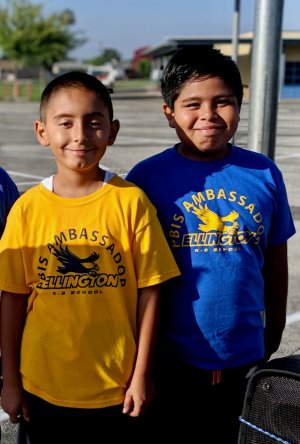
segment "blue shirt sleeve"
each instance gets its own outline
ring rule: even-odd
[[[13,204],[19,196],[19,192],[16,185],[8,174],[4,169],[0,167],[0,237],[2,236],[6,222],[7,217],[10,210]]]

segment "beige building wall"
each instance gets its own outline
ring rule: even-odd
[[[249,89],[251,74],[251,59],[252,55],[251,50],[251,43],[243,43],[239,42],[238,49],[238,66],[240,70],[242,80],[244,87],[244,100],[249,100]],[[283,32],[282,36],[284,40],[283,49],[282,51],[284,63],[291,61],[291,62],[295,62],[300,61],[300,32]],[[232,44],[215,44],[214,46],[226,55],[231,56],[233,48],[232,49]],[[241,34],[241,37],[252,38],[252,33]],[[284,70],[283,73],[284,76]]]
[[[251,45],[247,43],[240,43],[238,46],[238,58],[237,62],[241,75],[242,82],[244,87],[244,100],[247,101],[249,100],[249,87],[251,72]],[[232,44],[215,44],[214,47],[219,50],[224,54],[228,56],[232,55]]]

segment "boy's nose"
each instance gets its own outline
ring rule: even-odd
[[[85,136],[79,136],[74,140],[77,142],[82,143],[86,143],[88,140],[89,139]]]
[[[86,128],[85,129],[84,125],[79,124],[81,125],[76,125],[74,128],[74,141],[81,143],[85,143],[88,140]]]
[[[206,120],[214,118],[218,115],[217,114],[215,107],[209,104],[205,104],[207,105],[203,105],[200,109],[200,118]]]

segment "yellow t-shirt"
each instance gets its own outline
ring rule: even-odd
[[[136,321],[138,289],[157,284],[180,274],[158,221],[154,207],[139,188],[115,175],[106,185],[96,192],[82,198],[62,198],[49,191],[40,183],[21,196],[11,210],[0,246],[0,289],[17,294],[29,293],[27,316],[22,338],[20,367],[24,389],[54,404],[68,407],[97,408],[115,405],[123,402],[125,390],[133,370],[136,353],[137,328]]]

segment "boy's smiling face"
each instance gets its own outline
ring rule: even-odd
[[[86,170],[97,169],[100,161],[106,151],[106,147],[114,143],[119,128],[118,121],[110,122],[109,114],[108,110],[103,101],[99,99],[95,93],[84,88],[74,87],[62,88],[54,94],[47,106],[46,113],[46,118],[44,122],[37,121],[35,125],[37,137],[40,143],[45,146],[50,146],[53,153],[56,159],[58,170],[63,170],[82,171]]]
[[[186,157],[197,160],[203,160],[208,161],[220,159],[225,156],[228,150],[227,144],[237,130],[239,119],[239,108],[236,97],[231,89],[224,82],[220,77],[206,77],[204,78],[199,78],[186,82],[174,104],[174,110],[170,109],[166,104],[163,104],[163,110],[168,120],[171,127],[175,129],[178,136],[181,142],[178,148],[179,152]]]

